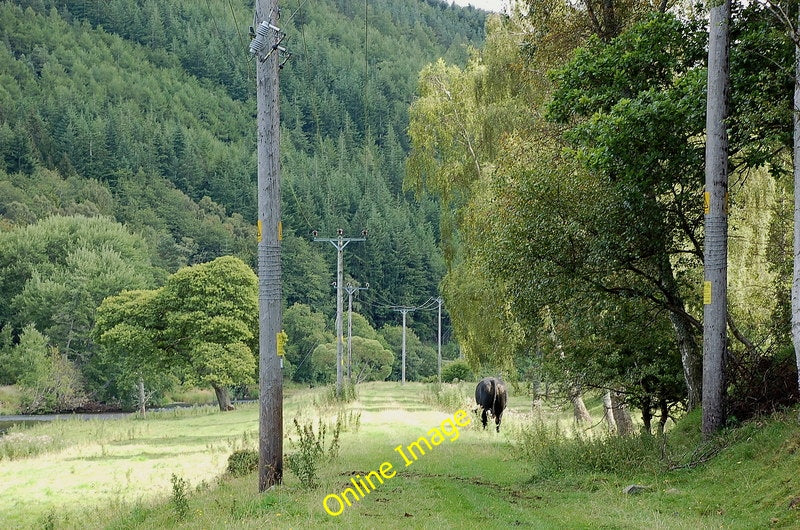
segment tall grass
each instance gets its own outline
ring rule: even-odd
[[[514,451],[518,457],[533,464],[535,479],[546,479],[569,473],[629,473],[634,470],[638,472],[656,472],[664,465],[664,439],[646,434],[623,437],[606,433],[590,433],[577,429],[568,432],[562,427],[560,422],[550,423],[538,421],[531,424],[519,427],[514,432]]]
[[[35,435],[22,432],[10,432],[0,438],[0,461],[7,460],[12,460],[34,456],[44,452],[59,449],[64,445],[50,435]]]
[[[469,407],[472,402],[467,390],[464,385],[456,383],[437,383],[430,383],[426,386],[422,396],[423,402],[434,408],[450,413],[460,409],[465,409]]]

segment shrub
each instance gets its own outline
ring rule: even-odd
[[[233,452],[228,458],[227,473],[235,477],[243,476],[249,474],[258,470],[259,460],[259,455],[256,450],[248,449],[241,449]]]
[[[20,409],[23,413],[39,413],[72,410],[86,403],[86,396],[84,392],[80,373],[76,367],[70,360],[63,356],[55,349],[51,350],[48,362],[41,372],[21,378],[20,383],[22,390]]]
[[[455,380],[464,381],[474,381],[474,376],[467,362],[463,360],[456,360],[443,367],[442,372],[442,382],[451,383]]]

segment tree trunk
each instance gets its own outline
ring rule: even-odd
[[[228,393],[227,388],[220,386],[212,385],[216,395],[221,412],[222,411],[227,411],[234,410],[235,407],[231,404],[230,397]]]
[[[642,401],[641,410],[642,414],[643,426],[643,430],[648,434],[652,434],[652,421],[653,415],[651,399],[649,396],[645,396]]]
[[[537,357],[540,361],[533,373],[531,385],[532,398],[531,407],[533,412],[540,412],[542,404],[542,380],[540,368],[541,366],[541,359],[542,355],[541,351],[537,346]]]
[[[731,6],[730,0],[715,0],[710,9],[708,62],[706,167],[705,216],[703,349],[702,432],[707,437],[722,428],[725,422],[724,399],[724,368],[727,332],[727,232],[728,150],[726,122],[728,115],[729,71],[729,50],[730,46],[729,29]]]
[[[694,335],[691,325],[688,323],[676,313],[670,312],[669,319],[675,332],[678,346],[681,358],[685,382],[687,386],[687,409],[691,411],[696,407],[700,406],[702,397],[702,358],[699,354]]]
[[[794,127],[793,150],[794,203],[794,214],[793,247],[794,251],[793,264],[793,279],[791,293],[791,331],[795,352],[798,375],[798,387],[800,391],[800,41],[800,8],[798,14],[798,26],[794,33],[795,45],[795,77],[793,107],[793,121]]]
[[[616,392],[611,393],[612,405],[612,409],[615,422],[617,426],[617,432],[619,436],[628,436],[634,433],[634,425],[629,411],[627,405],[622,398],[620,393]]]
[[[604,417],[608,427],[609,432],[616,432],[617,428],[613,412],[613,405],[610,390],[603,394]]]
[[[664,398],[659,401],[660,415],[658,436],[663,436],[665,429],[666,424],[669,418],[669,410],[667,402]]]
[[[147,397],[145,391],[144,383],[142,378],[140,378],[137,385],[138,393],[138,399],[139,413],[145,416],[146,412],[146,407]]]
[[[582,398],[580,388],[575,386],[570,389],[569,394],[570,401],[572,402],[574,410],[574,418],[577,424],[586,423],[591,424],[592,420],[591,416],[588,411]]]
[[[659,271],[659,279],[665,299],[665,307],[668,311],[668,317],[674,331],[681,359],[685,382],[687,389],[687,409],[691,411],[701,405],[702,395],[702,357],[698,348],[696,338],[696,333],[700,328],[700,324],[689,316],[678,286],[669,256],[666,250],[668,244],[665,240],[662,245],[665,250],[662,254],[658,265]]]

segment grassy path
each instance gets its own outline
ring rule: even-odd
[[[800,527],[800,510],[787,508],[790,500],[800,496],[800,431],[795,424],[776,422],[760,430],[754,428],[740,444],[734,445],[706,467],[670,472],[647,472],[648,466],[621,474],[588,471],[545,474],[512,454],[513,432],[526,420],[527,401],[514,396],[501,433],[481,430],[476,418],[451,441],[446,438],[408,466],[394,448],[410,444],[452,416],[459,404],[437,411],[423,401],[424,385],[384,383],[363,385],[352,409],[360,413],[360,428],[342,433],[340,455],[319,471],[320,487],[304,491],[296,477],[285,469],[283,486],[260,495],[257,491],[255,475],[216,480],[233,448],[255,444],[256,407],[246,407],[231,413],[208,412],[194,416],[125,421],[98,426],[76,425],[53,426],[69,437],[72,428],[87,429],[88,440],[51,454],[0,464],[0,519],[3,527],[112,528],[382,528],[708,528]],[[388,461],[396,474],[335,517],[325,512],[322,501],[329,494],[341,494],[355,479],[375,470]],[[303,424],[321,415],[330,422],[337,410],[318,406],[319,393],[303,392],[285,399],[285,434],[296,440],[292,421],[296,416]],[[170,479],[173,473],[187,480],[191,487],[184,494],[186,517],[178,517]],[[623,495],[623,486],[636,482],[650,487],[639,496]],[[293,452],[293,444],[286,438],[285,452]]]

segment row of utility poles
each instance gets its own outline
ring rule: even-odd
[[[343,238],[343,229],[337,229],[337,238],[319,238],[316,231],[313,232],[315,242],[331,242],[337,250],[337,272],[336,289],[337,293],[336,298],[337,305],[336,318],[337,352],[336,364],[337,368],[336,391],[337,397],[341,396],[342,392],[343,364],[343,291],[343,252],[345,247],[352,242],[362,242],[366,240],[367,230],[362,231],[362,238]],[[350,368],[348,363],[348,376],[349,378]]]
[[[368,283],[365,287],[358,287],[350,285],[343,286],[343,250],[350,242],[362,242],[366,240],[367,231],[363,230],[360,238],[345,238],[342,229],[337,229],[337,238],[326,238],[318,237],[318,232],[313,230],[314,242],[330,242],[337,250],[337,279],[335,283],[337,306],[336,317],[337,351],[336,362],[337,366],[336,395],[341,396],[343,381],[344,354],[343,321],[343,291],[348,293],[348,329],[347,352],[347,375],[348,383],[352,381],[352,305],[353,293],[370,288]],[[397,307],[392,310],[402,313],[402,344],[401,348],[402,362],[401,384],[404,385],[406,381],[406,333],[407,313],[422,309],[430,309],[429,303],[438,302],[438,379],[441,383],[441,316],[442,298],[436,298],[427,300],[423,305],[416,307]]]
[[[441,384],[442,355],[441,348],[441,320],[442,298],[431,298],[420,306],[414,307],[397,306],[393,310],[402,314],[402,340],[401,353],[402,357],[401,380],[401,385],[404,385],[406,381],[406,331],[407,313],[418,310],[426,310],[431,308],[430,303],[435,302],[438,304],[438,313],[437,352],[438,380]]]

